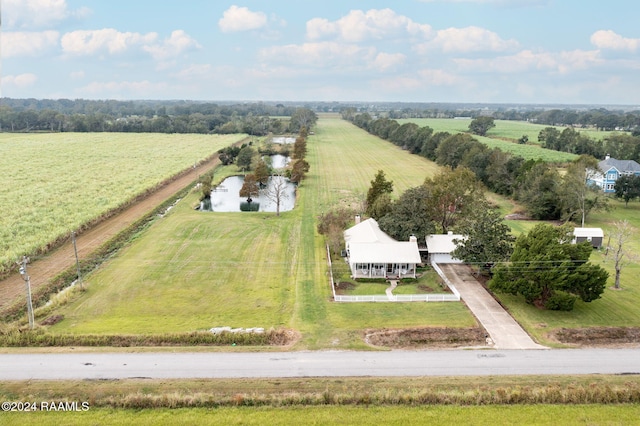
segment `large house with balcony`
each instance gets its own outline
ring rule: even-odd
[[[596,185],[606,193],[611,193],[615,192],[614,187],[618,178],[625,175],[630,176],[635,175],[640,177],[640,164],[632,160],[617,160],[607,155],[605,160],[599,162],[599,171],[594,172],[588,180],[588,182]]]

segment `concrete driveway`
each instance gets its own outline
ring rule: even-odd
[[[468,267],[462,265],[448,264],[438,264],[447,277],[459,292],[462,299],[489,334],[494,343],[494,348],[505,349],[549,349],[534,342],[527,333],[513,318],[487,291],[471,274]]]

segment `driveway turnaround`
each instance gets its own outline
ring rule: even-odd
[[[513,318],[488,292],[468,271],[465,266],[450,264],[439,264],[439,266],[458,291],[462,299],[489,334],[496,348],[501,349],[548,349],[536,343],[532,339],[526,332]]]

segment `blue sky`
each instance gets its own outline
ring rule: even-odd
[[[170,99],[261,101],[360,101],[603,104],[640,105],[640,2],[625,0],[345,0],[302,1],[298,0],[2,0],[2,32],[0,41],[2,64],[1,96],[17,98]]]

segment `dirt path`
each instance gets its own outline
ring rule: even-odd
[[[121,212],[108,218],[87,230],[77,236],[76,241],[79,258],[84,259],[97,249],[104,243],[152,210],[179,191],[191,184],[202,174],[208,171],[220,163],[217,155],[194,168],[187,170],[174,180],[166,184]],[[33,292],[63,271],[75,264],[75,256],[71,241],[67,241],[61,246],[42,258],[29,264],[28,271]],[[0,316],[20,298],[26,298],[25,282],[19,273],[16,272],[0,282]]]

